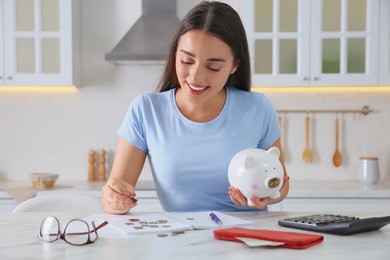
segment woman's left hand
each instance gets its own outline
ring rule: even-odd
[[[250,198],[252,201],[254,205],[255,206],[249,206],[247,200],[247,198],[242,194],[240,190],[234,187],[229,187],[229,189],[228,193],[231,199],[236,205],[248,207],[253,208],[263,208],[268,205],[268,203],[270,199],[269,197],[263,198],[259,198],[255,196],[253,196]]]
[[[289,183],[289,178],[290,177],[286,176],[284,178],[284,182],[280,191],[281,193],[281,199],[271,199],[270,197],[260,198],[259,198],[255,196],[251,196],[250,199],[253,202],[254,206],[249,206],[247,200],[247,198],[242,194],[240,190],[234,187],[230,186],[228,192],[229,195],[231,199],[236,205],[248,207],[253,208],[263,208],[270,204],[273,204],[278,202],[282,200],[286,195],[288,191]]]

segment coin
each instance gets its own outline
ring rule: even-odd
[[[157,236],[162,238],[163,237],[167,237],[169,235],[165,234],[157,234]]]
[[[157,220],[157,223],[160,224],[164,224],[168,222],[168,221],[163,219],[161,220]]]
[[[128,221],[133,222],[139,222],[139,219],[128,219]]]
[[[132,222],[128,222],[124,224],[128,225],[134,225],[134,223]]]
[[[183,231],[174,231],[170,233],[173,235],[171,236],[175,236],[186,233]]]
[[[132,228],[137,229],[143,229],[143,227],[141,226],[135,226]]]

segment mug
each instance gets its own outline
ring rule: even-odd
[[[359,179],[362,184],[369,185],[375,185],[379,181],[380,175],[379,167],[378,162],[378,158],[376,157],[361,157],[360,160],[360,164],[358,174]]]

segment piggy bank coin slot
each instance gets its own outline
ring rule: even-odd
[[[280,179],[279,177],[275,177],[271,179],[268,181],[268,186],[269,188],[273,188],[277,187],[280,183]]]

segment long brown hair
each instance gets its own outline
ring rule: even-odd
[[[236,72],[230,75],[227,81],[226,85],[247,91],[249,91],[251,82],[250,67],[250,61],[246,34],[240,18],[237,12],[227,4],[215,1],[210,2],[206,1],[202,1],[201,3],[192,8],[179,24],[174,35],[170,48],[166,65],[157,90],[159,92],[163,92],[175,88],[180,87],[176,73],[175,60],[178,43],[182,35],[191,30],[196,29],[200,30],[220,39],[232,48],[234,59],[234,63],[239,65]]]

